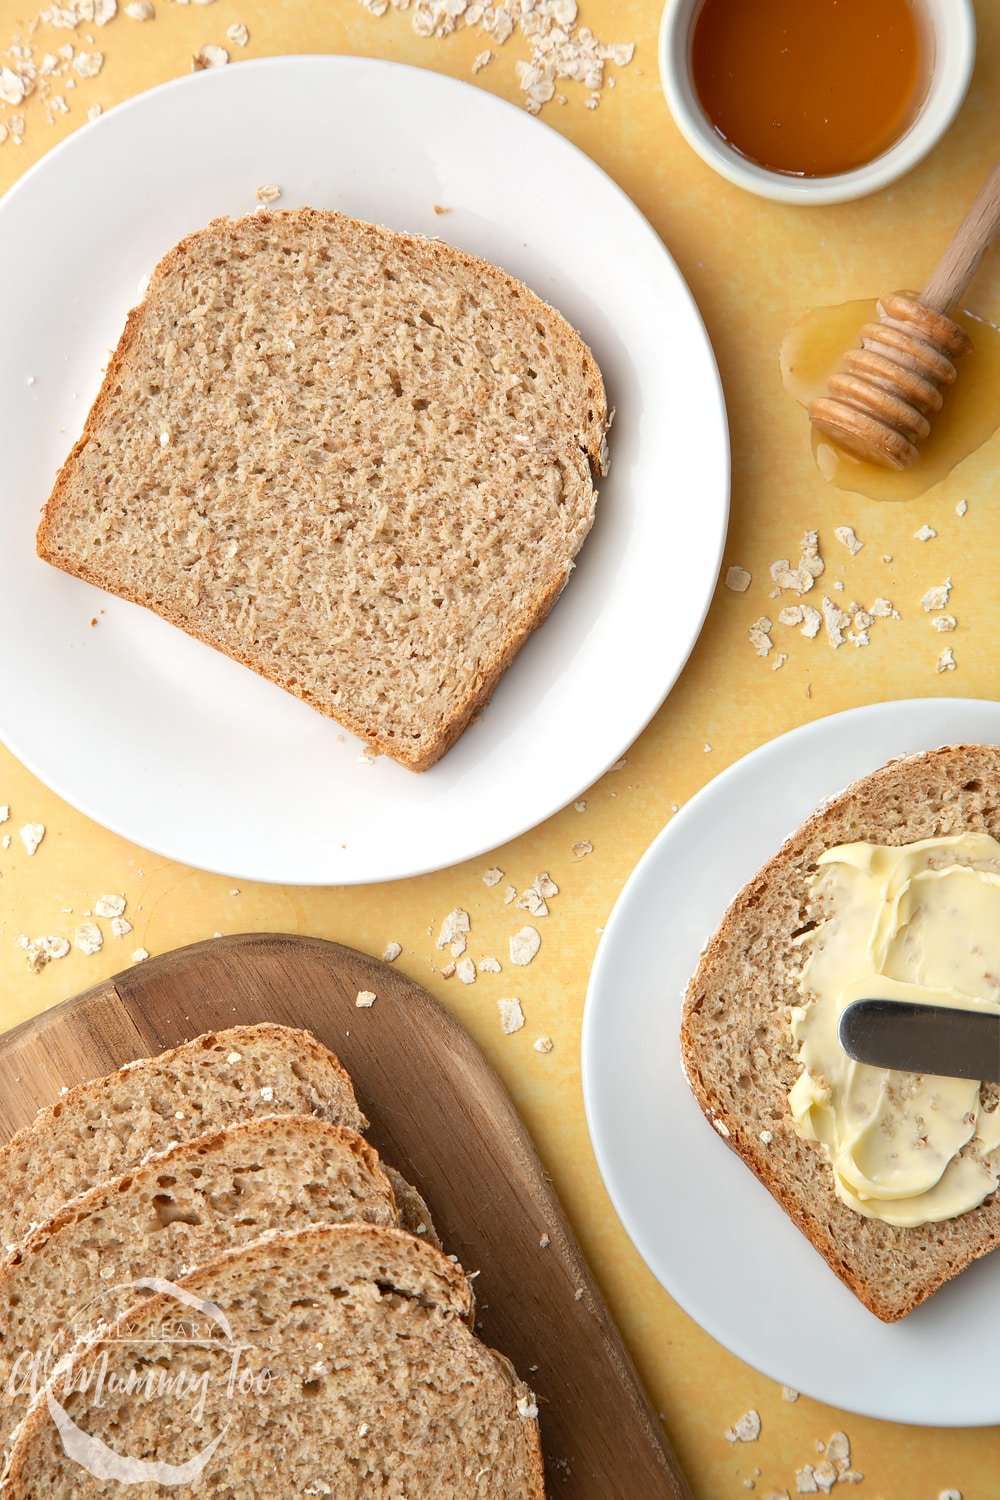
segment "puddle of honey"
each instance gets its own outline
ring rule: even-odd
[[[822,477],[840,489],[854,491],[879,500],[903,500],[916,497],[941,481],[964,459],[989,439],[1000,424],[1000,327],[963,311],[952,315],[973,340],[973,351],[956,362],[957,378],[953,387],[946,390],[942,410],[933,416],[930,436],[920,445],[920,459],[910,470],[899,472],[883,469],[843,452],[829,438],[812,431],[812,450]],[[811,310],[792,327],[782,342],[779,359],[784,388],[805,408],[817,396],[825,393],[828,376],[840,367],[846,350],[858,345],[862,324],[877,320],[876,301],[866,299]]]

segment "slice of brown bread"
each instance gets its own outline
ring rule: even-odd
[[[737,896],[706,948],[685,998],[681,1031],[682,1061],[692,1090],[708,1118],[862,1302],[884,1322],[902,1318],[973,1261],[1000,1245],[1000,1193],[953,1220],[901,1228],[855,1213],[836,1196],[831,1167],[820,1143],[797,1136],[787,1107],[787,1094],[801,1071],[786,1009],[802,1002],[796,986],[803,953],[792,941],[815,923],[807,884],[822,850],[856,840],[897,846],[936,836],[979,830],[1000,839],[1000,747],[956,746],[892,762],[821,807]],[[984,1085],[984,1098],[991,1108],[999,1093],[994,1085]]]
[[[139,1165],[146,1155],[246,1118],[285,1114],[310,1115],[360,1131],[368,1125],[356,1102],[350,1079],[336,1057],[308,1032],[266,1023],[206,1034],[154,1058],[137,1060],[108,1076],[83,1083],[43,1110],[0,1151],[0,1248],[16,1245],[34,1226],[52,1217],[65,1203],[101,1183]]]
[[[34,1361],[48,1370],[81,1337],[112,1322],[149,1293],[136,1284],[151,1277],[175,1280],[227,1250],[274,1230],[291,1230],[312,1224],[357,1221],[396,1227],[401,1219],[390,1183],[373,1148],[352,1130],[307,1116],[288,1115],[249,1121],[190,1141],[155,1155],[129,1173],[99,1185],[69,1203],[27,1237],[0,1270],[0,1454],[28,1408],[26,1380],[9,1380],[14,1369]]]
[[[329,1495],[341,1500],[367,1500],[376,1495],[429,1500],[543,1500],[544,1490],[534,1400],[505,1360],[477,1340],[466,1323],[472,1297],[464,1274],[437,1251],[399,1230],[351,1225],[308,1229],[268,1238],[213,1261],[183,1280],[182,1288],[207,1311],[197,1317],[200,1344],[179,1344],[170,1337],[178,1322],[178,1302],[164,1295],[151,1298],[93,1347],[79,1350],[77,1368],[54,1382],[52,1394],[78,1429],[126,1457],[186,1464],[220,1438],[199,1478],[170,1487],[175,1497],[215,1495],[230,1500],[295,1500],[304,1495]],[[10,1464],[7,1500],[94,1500],[124,1492],[116,1479],[94,1477],[68,1457],[43,1395],[21,1428]],[[205,1396],[201,1422],[191,1421],[191,1402],[170,1394],[144,1399],[122,1389],[127,1374],[173,1377],[183,1368],[203,1381]],[[106,1380],[104,1406],[80,1392],[82,1371],[97,1369],[104,1355],[120,1378],[117,1393]],[[228,1394],[233,1345],[242,1345],[239,1395]],[[253,1384],[262,1369],[270,1370],[270,1385],[262,1392]],[[223,1338],[217,1313],[227,1318],[232,1336]]]
[[[605,471],[608,412],[600,371],[585,344],[562,317],[502,271],[437,241],[399,234],[331,212],[305,209],[218,220],[181,242],[156,268],[143,304],[133,310],[85,429],[58,477],[37,535],[41,558],[143,606],[292,691],[414,770],[426,769],[452,745],[561,591],[594,517],[596,479]]]

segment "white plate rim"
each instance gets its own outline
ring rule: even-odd
[[[756,746],[702,786],[656,834],[629,875],[607,917],[589,977],[581,1033],[581,1072],[585,1114],[591,1143],[604,1186],[623,1228],[646,1266],[670,1297],[707,1333],[730,1352],[777,1383],[788,1384],[788,1373],[771,1354],[762,1357],[686,1288],[680,1289],[664,1254],[639,1219],[619,1181],[614,1152],[606,1126],[598,1035],[614,985],[613,969],[621,930],[634,900],[677,832],[697,823],[720,787],[726,789],[753,765],[762,763],[777,745],[800,748],[834,728],[892,718],[901,713],[932,713],[935,708],[957,715],[994,711],[997,716],[996,743],[1000,743],[1000,702],[988,698],[942,697],[879,701],[839,711],[802,724]],[[823,1378],[805,1382],[800,1375],[795,1388],[814,1399],[857,1415],[903,1424],[961,1429],[1000,1423],[1000,1399],[969,1413],[953,1406],[945,1412],[925,1410],[919,1415],[894,1400],[890,1391],[882,1401],[854,1403],[849,1395],[825,1388]],[[898,755],[920,753],[959,741],[959,737],[937,736],[930,730],[916,734],[918,742]],[[737,1165],[754,1192],[767,1193],[742,1162]],[[680,1089],[686,1090],[678,1044],[674,1059]],[[787,1230],[796,1243],[806,1240],[786,1215]],[[855,779],[854,775],[838,786],[830,786],[824,795],[834,797]],[[708,920],[702,941],[709,936],[718,917]],[[675,1001],[679,1009],[682,994],[672,998],[664,989],[665,1003]],[[699,1126],[709,1126],[695,1103]],[[783,837],[790,837],[796,825],[791,819]],[[823,1266],[818,1252],[809,1245],[809,1253]],[[886,762],[884,757],[871,765],[871,771]],[[726,903],[737,895],[738,886],[731,891]],[[905,1328],[906,1319],[890,1328]]]
[[[474,859],[536,827],[578,797],[613,765],[649,724],[677,682],[697,642],[716,589],[728,531],[731,480],[730,439],[723,386],[704,320],[682,273],[656,230],[616,181],[582,149],[543,122],[529,117],[515,104],[461,79],[384,58],[342,54],[311,53],[279,55],[240,61],[237,67],[174,78],[132,96],[57,144],[21,175],[0,198],[0,218],[54,161],[79,150],[126,114],[139,113],[148,99],[204,87],[209,79],[220,83],[232,75],[282,70],[288,67],[320,68],[332,62],[421,78],[458,99],[473,95],[513,118],[547,130],[560,146],[600,179],[661,259],[672,293],[701,344],[711,388],[704,391],[706,399],[711,395],[721,482],[714,498],[714,534],[705,547],[715,559],[711,578],[706,568],[699,606],[690,613],[684,648],[671,671],[658,678],[656,688],[620,731],[620,745],[567,785],[558,799],[513,819],[500,833],[465,842],[459,837],[444,853],[356,873],[332,868],[324,877],[314,868],[297,873],[294,869],[236,868],[225,860],[196,859],[166,839],[149,840],[105,810],[99,810],[61,775],[53,775],[23,743],[16,724],[3,726],[3,741],[18,760],[35,776],[70,805],[110,831],[162,857],[230,878],[289,885],[367,884],[418,876]]]

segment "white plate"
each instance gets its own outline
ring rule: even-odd
[[[952,1427],[1000,1421],[996,1350],[1000,1343],[1000,1253],[979,1261],[898,1325],[883,1325],[852,1296],[767,1192],[706,1123],[680,1071],[678,1035],[683,993],[701,951],[734,895],[821,801],[898,755],[958,742],[1000,743],[1000,704],[976,700],[912,700],[847,711],[796,730],[754,751],[710,783],[658,836],[629,879],[607,925],[591,976],[584,1023],[583,1076],[588,1123],[604,1181],[627,1231],[653,1273],[688,1313],[716,1339],[771,1377],[837,1407],[888,1420]]]
[[[558,810],[601,774],[644,727],[679,674],[700,628],[718,573],[728,511],[728,440],[721,386],[706,333],[681,276],[650,225],[610,179],[559,134],[483,91],[428,72],[369,59],[300,57],[263,60],[199,74],[150,91],[87,126],[42,160],[0,204],[0,560],[0,736],[32,771],[85,813],[140,844],[187,863],[235,876],[293,883],[351,883],[395,878],[452,864],[504,842]],[[297,700],[152,616],[36,561],[33,540],[38,514],[100,383],[100,368],[154,262],[181,237],[218,215],[248,212],[262,182],[283,187],[282,207],[309,203],[445,239],[504,267],[561,310],[594,348],[618,414],[611,437],[612,476],[602,489],[597,522],[562,601],[507,673],[484,716],[435,769],[419,777],[386,760],[364,765],[358,742]]]

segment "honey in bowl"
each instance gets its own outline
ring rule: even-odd
[[[820,177],[841,174],[867,164],[888,150],[909,128],[919,111],[930,79],[932,38],[918,0],[704,0],[693,27],[690,74],[701,107],[717,133],[737,152],[766,169],[795,176]]]

